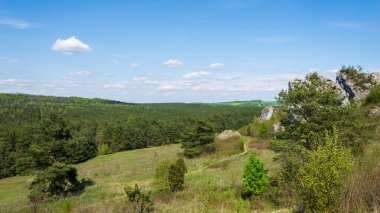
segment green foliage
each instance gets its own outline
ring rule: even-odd
[[[45,170],[39,173],[30,185],[29,189],[30,193],[28,197],[32,202],[41,202],[50,200],[55,198],[59,196],[63,196],[70,192],[77,190],[80,185],[79,181],[77,179],[77,170],[73,167],[68,166],[59,163],[49,167]]]
[[[108,145],[106,144],[100,144],[98,148],[98,154],[101,155],[106,155],[112,153],[112,152]]]
[[[255,155],[251,154],[246,165],[245,166],[243,177],[244,185],[245,192],[249,194],[259,195],[266,191],[268,189],[269,185],[269,181],[267,177],[266,172],[264,169],[264,165],[263,164]]]
[[[309,150],[315,150],[318,146],[324,143],[325,129],[332,129],[334,125],[341,130],[340,137],[343,144],[347,147],[354,149],[354,153],[360,153],[363,145],[365,144],[373,129],[371,126],[362,123],[357,120],[363,115],[360,115],[355,105],[341,105],[343,97],[339,95],[340,91],[331,80],[325,79],[320,76],[316,73],[311,73],[303,80],[298,79],[291,82],[288,90],[279,92],[278,100],[283,104],[279,115],[281,123],[287,131],[277,133],[277,138],[291,141],[291,143],[297,143],[302,145]]]
[[[64,146],[65,152],[66,150],[66,162],[69,163],[78,163],[83,162],[96,156],[97,154],[97,149],[95,144],[94,141],[82,136],[68,141]]]
[[[187,171],[184,161],[182,158],[179,158],[175,163],[170,165],[168,175],[168,179],[170,190],[173,192],[180,191],[184,189],[185,174]]]
[[[206,151],[207,152],[211,152],[215,151],[215,147],[213,145],[209,145],[214,141],[214,129],[212,125],[208,122],[203,120],[198,120],[197,123],[196,127],[184,137],[184,142],[183,140],[182,145],[184,149],[184,155],[187,157],[191,158],[199,155]]]
[[[380,103],[380,84],[376,85],[375,85],[370,91],[366,99],[366,103],[369,104],[376,104]]]
[[[124,188],[126,195],[127,193],[128,201],[132,204],[132,208],[130,209],[132,212],[141,213],[145,213],[154,212],[154,204],[151,199],[150,196],[150,194],[146,194],[141,191],[141,190],[136,183],[135,188],[129,187]]]
[[[367,89],[366,83],[367,84],[373,85],[375,83],[373,79],[373,76],[362,72],[363,68],[359,66],[356,68],[353,66],[347,66],[349,67],[343,66],[340,71],[340,72],[345,74],[346,75],[348,80],[355,82],[354,86],[355,84],[356,89]]]
[[[154,176],[155,180],[155,187],[160,191],[164,191],[169,190],[169,169],[172,163],[168,160],[162,160],[156,167]]]
[[[266,126],[266,122],[265,124],[264,122],[260,124],[258,136],[261,138],[263,138],[267,135],[268,129],[267,124]]]
[[[319,212],[336,211],[338,207],[339,198],[342,186],[342,179],[351,168],[351,156],[350,152],[340,145],[338,141],[338,133],[335,127],[332,136],[331,136],[326,133],[326,140],[324,145],[319,146],[315,152],[311,154],[309,161],[300,170],[298,191],[302,204],[302,209],[309,212]]]

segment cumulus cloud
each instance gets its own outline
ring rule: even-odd
[[[74,75],[82,77],[87,77],[91,75],[91,72],[83,70],[79,70],[81,71],[73,72],[72,71],[71,75]]]
[[[215,69],[219,69],[224,68],[225,65],[222,63],[212,63],[214,64],[210,64],[209,67],[210,68]]]
[[[112,84],[108,84],[104,85],[103,89],[104,88],[105,89],[122,89],[126,87],[126,85],[122,83],[110,83]]]
[[[75,53],[92,51],[92,48],[88,45],[82,42],[74,36],[71,37],[67,39],[57,39],[55,43],[53,45],[51,49],[54,51],[62,52],[66,54],[71,54]]]
[[[0,18],[0,25],[3,25],[18,29],[25,29],[29,28],[33,26],[33,24],[27,21],[18,19],[4,18]]]
[[[5,80],[0,80],[0,84],[12,84],[16,83],[17,80],[15,79],[3,79]]]
[[[161,64],[168,67],[179,67],[184,65],[185,64],[181,61],[176,59],[170,59],[166,61]]]
[[[212,74],[209,72],[204,71],[200,71],[198,72],[194,72],[188,73],[182,76],[184,78],[189,79],[194,78],[198,78],[208,76]]]

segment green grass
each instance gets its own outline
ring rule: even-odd
[[[252,207],[249,201],[241,199],[243,169],[248,157],[247,152],[229,156],[203,156],[199,158],[185,160],[188,170],[185,181],[185,190],[181,192],[164,194],[155,190],[153,183],[154,172],[156,165],[164,159],[175,160],[181,150],[178,144],[117,153],[100,156],[81,164],[75,165],[78,170],[79,178],[88,178],[95,181],[94,185],[87,187],[84,192],[76,196],[65,198],[36,206],[38,212],[125,212],[125,199],[124,186],[133,186],[137,183],[145,191],[151,191],[156,210],[162,212],[252,212]],[[21,176],[0,180],[0,212],[32,212],[32,207],[27,198],[28,192],[28,186],[33,177]],[[263,152],[259,156],[263,158],[264,163],[272,164],[272,153],[268,154]],[[244,138],[245,142],[249,138]]]

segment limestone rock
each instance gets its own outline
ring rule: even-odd
[[[273,127],[274,132],[278,133],[277,132],[285,131],[285,127],[283,126],[279,123],[275,123],[274,122]]]
[[[373,107],[373,108],[369,110],[369,115],[377,117],[378,116],[380,116],[380,107],[376,106],[377,107]]]
[[[241,134],[237,131],[230,130],[226,130],[216,135],[216,139],[219,140],[226,140],[230,138],[238,136],[239,137],[241,137]]]
[[[336,81],[345,92],[349,98],[362,99],[366,98],[371,88],[375,85],[379,83],[380,83],[380,73],[378,72],[370,73],[360,72],[356,73],[352,73],[341,71],[337,71]]]
[[[272,116],[274,112],[274,107],[270,106],[269,107],[265,107],[262,111],[260,116],[259,119],[260,122],[270,120],[270,119]]]

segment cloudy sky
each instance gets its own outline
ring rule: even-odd
[[[317,0],[127,0],[123,1],[67,0],[42,0],[38,1],[0,0],[0,92],[68,96],[97,97],[132,102],[211,102],[260,99],[265,100],[273,100],[279,91],[286,88],[288,80],[302,76],[311,71],[317,71],[333,79],[335,70],[344,65],[360,65],[367,71],[380,71],[380,0]]]

